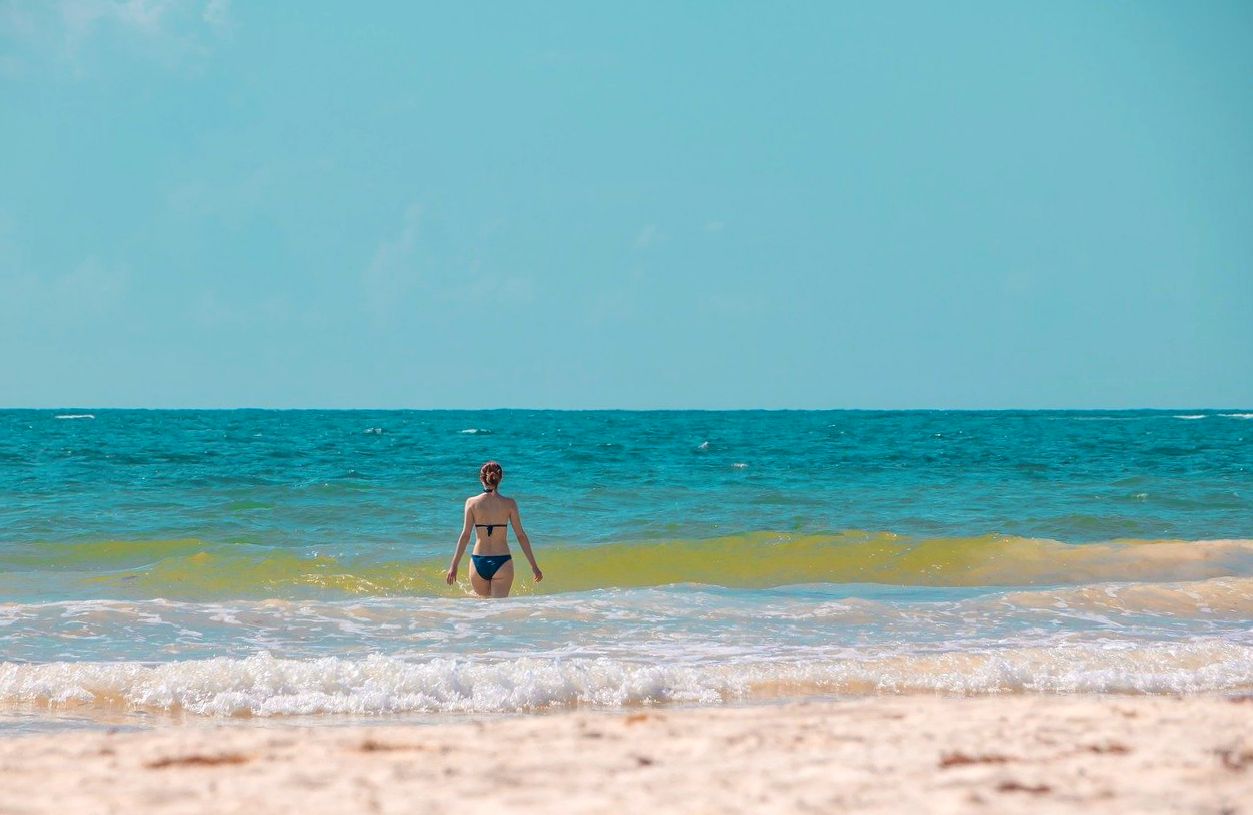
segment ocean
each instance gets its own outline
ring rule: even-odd
[[[740,702],[893,693],[1233,693],[1253,691],[1253,413],[1240,410],[955,412],[795,411],[791,412],[82,410],[0,410],[0,729],[21,731],[76,727],[143,727],[178,721],[422,721],[572,708]],[[546,579],[536,586],[510,532],[518,573],[510,599],[474,599],[465,583],[449,588],[443,579],[481,463],[492,458],[504,464],[503,494],[516,498]]]

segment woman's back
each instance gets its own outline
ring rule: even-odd
[[[476,537],[473,553],[480,555],[499,555],[508,554],[507,534],[509,521],[513,514],[516,505],[513,500],[492,491],[468,499],[467,503],[473,518]]]

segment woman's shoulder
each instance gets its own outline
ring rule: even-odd
[[[517,503],[513,498],[496,493],[482,493],[473,495],[466,499],[465,503],[467,507],[472,507],[490,500],[495,499],[511,507],[516,507]]]
[[[484,492],[468,497],[465,502],[467,506],[471,506],[486,502],[490,500],[497,499],[511,505],[516,505],[516,501],[513,499],[498,493],[488,493]]]
[[[506,507],[512,509],[516,509],[517,505],[517,501],[509,497],[495,492],[495,497]]]

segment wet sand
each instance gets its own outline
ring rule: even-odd
[[[263,727],[224,724],[171,726],[148,732],[71,732],[0,738],[0,813],[316,813],[507,812],[654,813],[915,812],[1253,813],[1253,698],[1213,698],[1012,696],[995,698],[881,697],[845,701],[698,709],[645,709],[621,713],[577,712],[431,726]]]

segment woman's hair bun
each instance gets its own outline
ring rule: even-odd
[[[500,464],[494,461],[489,461],[482,466],[480,472],[480,479],[486,486],[494,488],[500,483],[503,477],[503,469]]]

